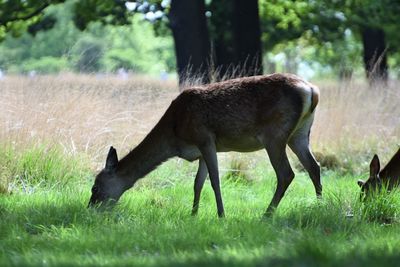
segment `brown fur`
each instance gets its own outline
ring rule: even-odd
[[[95,184],[109,184],[108,188],[123,188],[122,192],[115,190],[109,189],[109,198],[117,200],[123,191],[129,188],[138,180],[168,158],[176,156],[192,161],[199,159],[199,168],[195,181],[195,198],[193,206],[193,213],[197,212],[199,197],[206,175],[210,174],[211,183],[215,193],[219,217],[224,213],[219,184],[218,166],[216,152],[227,151],[247,152],[266,149],[278,177],[278,185],[277,190],[268,210],[269,213],[276,207],[294,176],[287,159],[285,148],[289,145],[309,172],[314,184],[317,194],[320,195],[322,189],[319,176],[319,167],[309,149],[308,141],[310,128],[313,120],[314,110],[318,102],[319,91],[316,87],[294,75],[288,74],[273,74],[269,75],[241,78],[211,84],[201,87],[188,88],[175,99],[157,124],[141,143],[119,162],[112,162],[111,166],[117,167],[108,173],[104,171],[97,176]]]
[[[394,156],[393,156],[387,164],[380,172],[380,177],[385,183],[385,181],[389,181],[389,183],[393,185],[397,185],[399,184],[400,176],[400,147]]]
[[[380,163],[379,158],[376,154],[371,162],[370,167],[370,175],[368,180],[366,181],[359,180],[358,183],[361,188],[362,192],[368,195],[370,190],[373,189],[381,188],[383,185],[387,187],[388,191],[400,185],[400,147],[398,150],[383,169],[380,171]]]

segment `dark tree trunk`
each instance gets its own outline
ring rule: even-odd
[[[388,77],[388,69],[386,51],[385,34],[382,29],[370,28],[364,28],[362,32],[362,36],[364,51],[363,58],[367,77],[371,83],[372,82],[381,81],[386,82]]]
[[[179,78],[180,87],[187,82],[209,83],[210,74],[210,68],[209,64],[210,54],[210,43],[205,14],[205,5],[204,0],[172,0],[171,7],[169,15],[170,25],[175,43],[175,48],[177,63],[177,70]]]
[[[241,67],[241,76],[246,76],[262,74],[262,61],[261,38],[258,4],[258,0],[234,0],[233,17],[233,30],[234,40],[236,48],[239,66]]]
[[[211,22],[212,44],[213,59],[215,80],[221,80],[233,77],[235,76],[235,69],[238,63],[234,41],[233,30],[233,7],[232,0],[220,0],[218,1],[212,1],[209,7],[212,12]]]
[[[213,41],[214,63],[217,74],[216,80],[234,77],[247,76],[261,74],[262,69],[261,33],[260,28],[258,6],[258,0],[221,0],[211,2],[210,6],[213,16],[211,20],[213,28]]]

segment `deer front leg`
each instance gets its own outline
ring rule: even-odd
[[[203,158],[199,158],[199,165],[194,184],[194,199],[193,203],[192,214],[193,216],[197,214],[198,212],[200,197],[202,189],[208,173],[208,171],[206,163]]]
[[[216,149],[214,142],[208,142],[207,144],[201,147],[200,148],[201,153],[203,158],[206,163],[208,170],[211,182],[212,187],[214,192],[217,206],[218,215],[220,218],[225,216],[224,215],[224,210],[220,187],[217,156]]]

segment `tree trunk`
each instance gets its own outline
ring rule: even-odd
[[[179,78],[179,84],[182,86],[188,83],[208,83],[210,78],[210,68],[209,64],[210,52],[210,43],[205,14],[205,5],[204,0],[172,0],[171,7],[169,15],[170,25],[175,43],[175,48],[177,63],[177,70]]]
[[[385,34],[382,29],[372,28],[368,27],[363,29],[362,33],[362,37],[364,50],[363,58],[367,77],[371,83],[378,81],[387,82],[388,76],[388,69],[386,51]]]
[[[237,61],[241,69],[240,76],[248,76],[262,74],[262,61],[261,38],[258,4],[258,0],[234,0],[233,17],[233,26],[234,40],[238,57]]]
[[[213,28],[213,41],[214,63],[218,80],[235,77],[256,75],[262,73],[261,33],[260,28],[258,8],[258,0],[220,0],[211,2],[210,6],[213,15],[211,21]]]
[[[220,0],[216,1],[212,1],[209,6],[212,13],[211,21],[212,45],[214,71],[215,78],[214,76],[213,79],[218,81],[227,79],[235,76],[235,68],[238,62],[237,59],[236,48],[234,44],[233,27],[233,7],[232,0]]]

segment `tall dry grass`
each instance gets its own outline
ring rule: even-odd
[[[0,104],[2,108],[0,115],[0,140],[3,145],[11,145],[18,149],[37,144],[60,145],[66,154],[87,153],[94,163],[102,164],[109,145],[115,145],[122,155],[138,143],[159,119],[171,101],[179,92],[176,81],[162,81],[144,76],[130,76],[126,79],[122,79],[117,76],[98,76],[67,74],[61,74],[56,76],[40,76],[32,78],[19,76],[8,76],[0,81]],[[321,98],[312,132],[312,145],[315,151],[335,155],[345,168],[363,169],[374,152],[386,159],[396,150],[400,140],[400,82],[392,82],[387,88],[377,85],[374,89],[361,82],[352,81],[345,83],[328,81],[315,82],[321,89]]]
[[[346,82],[316,82],[321,91],[321,97],[312,132],[311,141],[316,151],[319,151],[326,155],[336,155],[338,159],[346,169],[367,171],[366,164],[367,166],[374,153],[379,154],[385,163],[396,152],[400,143],[400,82],[396,81],[392,81],[387,85],[377,83],[371,86],[364,82],[351,80]]]
[[[58,145],[62,147],[67,154],[86,153],[96,162],[103,161],[104,155],[109,146],[113,145],[122,149],[121,153],[126,153],[134,144],[138,143],[157,121],[170,102],[178,93],[175,81],[160,81],[143,76],[138,76],[122,79],[116,76],[95,76],[65,74],[54,76],[40,76],[32,78],[19,76],[7,77],[0,81],[1,105],[3,110],[0,114],[0,141],[4,144],[11,144],[18,149],[38,144]]]

